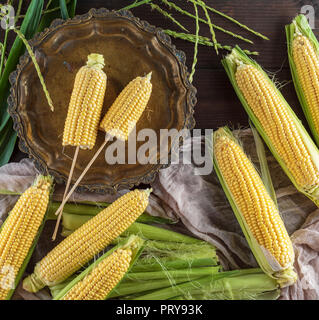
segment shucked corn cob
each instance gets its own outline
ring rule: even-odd
[[[125,243],[117,246],[105,254],[85,270],[59,293],[55,300],[103,300],[107,298],[110,293],[119,283],[135,261],[141,251],[144,241],[140,238],[136,236],[131,236]]]
[[[24,280],[23,285],[25,289],[31,292],[35,292],[46,286],[56,285],[66,279],[91,259],[108,245],[131,225],[145,210],[148,204],[148,196],[152,190],[135,190],[128,193],[121,197],[112,204],[82,226],[65,239],[43,258],[36,266],[33,274]]]
[[[319,201],[319,151],[304,128],[279,91],[258,64],[247,57],[242,50],[237,47],[223,61],[224,66],[237,94],[241,101],[246,111],[273,154],[297,189],[308,197],[318,205]]]
[[[31,256],[41,226],[43,222],[49,201],[51,186],[53,181],[50,176],[38,176],[33,186],[29,187],[21,196],[5,221],[0,230],[0,300],[9,299],[18,283],[19,280],[23,273],[28,261]]]
[[[103,70],[104,64],[104,59],[102,55],[93,53],[88,56],[87,65],[80,68],[76,75],[73,89],[68,109],[67,117],[65,123],[63,138],[63,146],[76,146],[85,149],[91,149],[94,147],[97,135],[106,87],[107,77]]]
[[[152,90],[151,77],[151,72],[146,77],[138,77],[131,81],[122,91],[116,99],[100,123],[100,127],[108,134],[116,137],[120,140],[126,140],[138,121],[146,107],[151,95]]]
[[[152,90],[151,77],[152,73],[151,72],[144,77],[138,77],[131,81],[122,91],[116,99],[102,120],[100,126],[106,133],[106,137],[104,142],[92,158],[84,170],[62,202],[55,215],[59,215],[57,226],[61,218],[63,207],[89,169],[108,142],[112,135],[121,140],[127,140],[129,135],[137,123],[146,108],[151,95]],[[55,233],[58,231],[56,226]]]
[[[319,44],[309,25],[305,16],[299,15],[293,20],[292,24],[286,26],[286,32],[290,67],[297,94],[317,145],[319,145]]]
[[[276,279],[281,286],[286,286],[294,283],[297,277],[293,270],[294,253],[291,241],[275,204],[268,193],[261,179],[253,165],[231,133],[228,128],[221,128],[215,132],[213,137],[214,155],[214,163],[217,174],[250,246],[261,268],[272,277]]]
[[[74,86],[69,104],[67,117],[65,123],[62,146],[72,145],[76,147],[63,198],[65,198],[69,189],[78,155],[80,149],[92,149],[95,145],[105,92],[107,79],[106,75],[103,71],[104,63],[104,59],[102,55],[93,53],[88,56],[87,65],[80,68],[76,75]],[[59,216],[53,235],[52,239],[55,240],[61,216]],[[63,210],[63,205],[61,208],[61,213]]]

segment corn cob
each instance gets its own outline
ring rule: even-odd
[[[119,283],[136,260],[140,253],[141,253],[144,241],[136,236],[131,236],[126,242],[125,244],[121,244],[109,251],[84,271],[76,278],[64,289],[58,295],[55,300],[105,300],[111,292]]]
[[[102,55],[93,53],[93,54],[88,55],[87,65],[80,68],[76,75],[75,79],[74,86],[69,104],[67,116],[64,128],[62,145],[65,146],[69,145],[79,147],[82,149],[91,149],[94,147],[97,135],[106,87],[107,77],[102,69],[104,66],[104,59]]]
[[[146,107],[150,98],[152,90],[151,78],[152,72],[144,77],[138,77],[131,81],[122,91],[110,108],[102,120],[100,126],[106,133],[105,140],[90,161],[84,170],[62,202],[55,215],[59,215],[56,226],[55,233],[57,233],[58,226],[61,219],[63,207],[91,166],[102,151],[111,137],[113,136],[123,141],[127,140],[129,135],[137,123]]]
[[[23,286],[28,291],[35,292],[46,286],[51,286],[62,282],[80,268],[108,245],[131,225],[145,210],[148,204],[148,196],[152,190],[149,189],[145,190],[135,190],[128,193],[121,197],[108,207],[87,222],[65,239],[43,258],[36,266],[33,274],[24,280]]]
[[[116,99],[100,123],[100,128],[110,135],[115,137],[120,140],[126,141],[129,135],[135,126],[146,107],[151,95],[152,90],[151,77],[151,72],[146,77],[138,77],[131,81],[122,91]]]
[[[223,61],[224,66],[237,94],[250,118],[273,154],[297,189],[312,200],[318,205],[319,195],[319,151],[299,120],[291,109],[288,104],[279,91],[258,64],[254,62],[246,56],[240,48],[236,47]]]
[[[319,54],[319,44],[309,25],[305,16],[299,15],[293,20],[292,24],[286,26],[286,31],[288,50],[288,54],[291,72],[298,97],[311,130],[314,138],[319,147]]]
[[[5,221],[0,230],[0,300],[10,299],[10,298],[22,275],[34,248],[40,230],[43,223],[49,200],[51,186],[53,181],[50,176],[38,176],[33,186],[29,187],[21,196]]]
[[[69,104],[67,117],[65,122],[62,145],[65,146],[76,146],[76,148],[70,170],[63,197],[63,200],[65,198],[69,189],[73,174],[79,151],[79,149],[91,149],[94,147],[97,135],[106,87],[107,77],[103,71],[104,63],[104,59],[102,55],[93,53],[93,54],[88,55],[87,65],[80,68],[76,75],[74,86]],[[55,240],[61,217],[58,218],[52,239]],[[61,212],[64,210],[62,205]]]
[[[217,174],[250,246],[261,268],[272,277],[278,280],[278,282],[282,287],[290,285],[296,281],[296,275],[293,270],[294,256],[294,252],[291,241],[280,216],[277,208],[253,165],[235,139],[228,128],[221,128],[215,132],[213,137],[214,153],[214,163]]]

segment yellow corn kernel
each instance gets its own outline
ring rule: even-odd
[[[319,172],[317,166],[314,161],[304,138],[300,132],[300,128],[301,124],[294,119],[289,112],[287,107],[281,97],[270,83],[268,79],[265,78],[264,74],[253,65],[241,64],[237,69],[235,76],[237,84],[244,96],[249,106],[260,123],[264,131],[271,143],[298,185],[302,187],[303,190],[311,192],[312,188],[317,188],[319,184]]]
[[[129,135],[137,123],[146,107],[151,95],[152,90],[151,77],[151,72],[146,77],[138,77],[131,81],[122,91],[116,99],[104,117],[100,124],[101,129],[112,136],[114,136],[123,141],[127,140]]]
[[[318,55],[313,46],[308,38],[302,35],[299,35],[294,38],[292,45],[293,58],[298,76],[299,80],[301,84],[304,95],[306,99],[312,121],[314,125],[317,134],[319,134],[319,59]]]
[[[261,246],[276,260],[283,269],[291,267],[294,261],[294,252],[292,244],[283,222],[275,205],[268,193],[261,179],[253,165],[239,145],[232,139],[224,135],[216,136],[219,137],[214,140],[214,155],[223,178],[236,204],[244,218],[246,223],[257,242]]]
[[[137,189],[122,196],[111,205],[92,218],[64,240],[36,265],[34,272],[31,276],[25,279],[23,284],[25,289],[31,292],[35,292],[47,285],[51,286],[60,283],[71,275],[80,268],[102,250],[129,227],[145,210],[148,204],[148,198],[151,190],[137,190]]]
[[[90,54],[88,57],[87,65],[80,68],[76,75],[74,86],[69,104],[67,117],[65,123],[62,146],[70,145],[73,146],[78,146],[83,149],[91,149],[94,147],[97,135],[106,87],[107,78],[102,69],[104,66],[104,59],[102,55],[98,54]]]
[[[80,281],[64,296],[62,300],[104,300],[111,291],[121,280],[129,269],[132,255],[132,251],[129,249],[118,249],[109,256],[104,259],[87,275]]]
[[[29,187],[21,196],[5,221],[0,231],[0,300],[4,300],[8,297],[9,293],[16,285],[17,280],[16,278],[26,258],[37,235],[40,227],[43,222],[49,201],[51,186],[53,181],[51,177],[38,176],[33,186]]]

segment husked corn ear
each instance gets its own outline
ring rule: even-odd
[[[76,75],[74,86],[69,104],[67,117],[65,123],[63,138],[63,146],[71,145],[72,146],[78,146],[83,149],[92,149],[95,144],[106,87],[107,78],[102,69],[104,66],[104,59],[102,55],[98,54],[90,54],[88,57],[87,65],[80,68]]]
[[[83,280],[78,283],[64,296],[62,300],[104,300],[108,294],[119,282],[123,278],[125,274],[128,270],[130,265],[132,255],[132,251],[129,249],[119,249],[114,251],[111,255],[100,262]]]
[[[148,198],[151,190],[134,190],[124,195],[87,222],[65,239],[43,258],[36,266],[33,274],[24,281],[24,288],[29,291],[35,292],[46,286],[50,286],[58,284],[67,278],[80,268],[108,245],[131,225],[145,210],[148,204]]]
[[[247,232],[251,234],[261,248],[264,255],[271,268],[270,274],[274,277],[281,278],[283,272],[285,278],[286,274],[286,270],[289,270],[289,278],[292,274],[292,268],[294,260],[294,252],[291,241],[277,208],[274,202],[268,193],[266,188],[253,165],[235,139],[227,129],[221,128],[214,134],[214,156],[215,162],[222,184],[229,192],[228,196],[230,196],[237,209],[240,216],[247,228]],[[289,279],[289,284],[295,281],[295,274],[292,279]],[[260,264],[260,258],[254,251],[257,260]],[[269,272],[266,267],[265,271]],[[260,266],[263,267],[263,262]]]
[[[228,69],[231,78],[234,86],[245,108],[253,122],[270,149],[288,176],[299,190],[315,202],[319,200],[319,152],[299,120],[295,115],[276,87],[256,63],[250,61],[239,51],[233,50],[232,55],[225,59],[224,65],[228,68],[232,67],[233,70]],[[233,66],[226,66],[229,64]]]
[[[288,57],[296,91],[313,135],[318,145],[319,145],[319,66],[319,55],[318,57],[319,44],[309,25],[307,19],[302,15],[298,15],[293,21],[291,25],[286,26],[286,30],[288,49]]]
[[[101,129],[112,136],[114,136],[123,141],[127,140],[129,135],[137,123],[146,107],[151,95],[152,90],[151,77],[151,72],[146,77],[138,77],[131,81],[122,91],[116,99],[104,117],[100,124]]]
[[[17,278],[19,273],[24,266],[27,257],[43,222],[49,201],[51,186],[53,181],[51,177],[47,176],[38,176],[33,186],[30,187],[22,194],[2,226],[0,230],[0,300],[7,299],[17,284]]]

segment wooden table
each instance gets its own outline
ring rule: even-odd
[[[269,41],[263,40],[239,27],[231,22],[217,15],[212,15],[213,22],[218,25],[249,38],[254,41],[254,46],[217,31],[216,36],[219,43],[233,46],[237,44],[246,49],[259,52],[261,54],[255,58],[266,70],[275,74],[276,78],[283,87],[282,92],[292,107],[306,125],[292,82],[287,59],[286,42],[284,26],[290,23],[293,17],[299,13],[303,5],[312,5],[317,12],[317,18],[314,25],[319,28],[319,1],[267,0],[205,0],[206,4],[229,15],[250,27],[270,37]],[[217,56],[213,48],[200,46],[198,57],[197,71],[194,78],[194,84],[198,91],[198,102],[195,110],[196,128],[215,128],[228,124],[235,128],[247,125],[247,116],[233,90],[221,64],[220,60],[227,52],[223,51]],[[133,14],[147,21],[156,26],[181,31],[172,22],[155,11],[151,11],[147,4],[132,10]],[[77,14],[83,14],[93,7],[98,8],[105,7],[109,9],[120,9],[132,1],[125,0],[78,0]],[[183,40],[172,39],[178,49],[183,50],[187,56],[187,65],[191,67],[193,55],[193,44]],[[195,34],[195,20],[179,14],[172,10],[173,16]],[[193,5],[185,0],[175,0],[176,3],[194,14]],[[200,34],[210,37],[208,25],[200,24]],[[16,149],[13,158],[15,161],[24,156]],[[314,29],[315,34],[319,37],[319,29]],[[204,17],[203,13],[200,9],[200,14]]]

